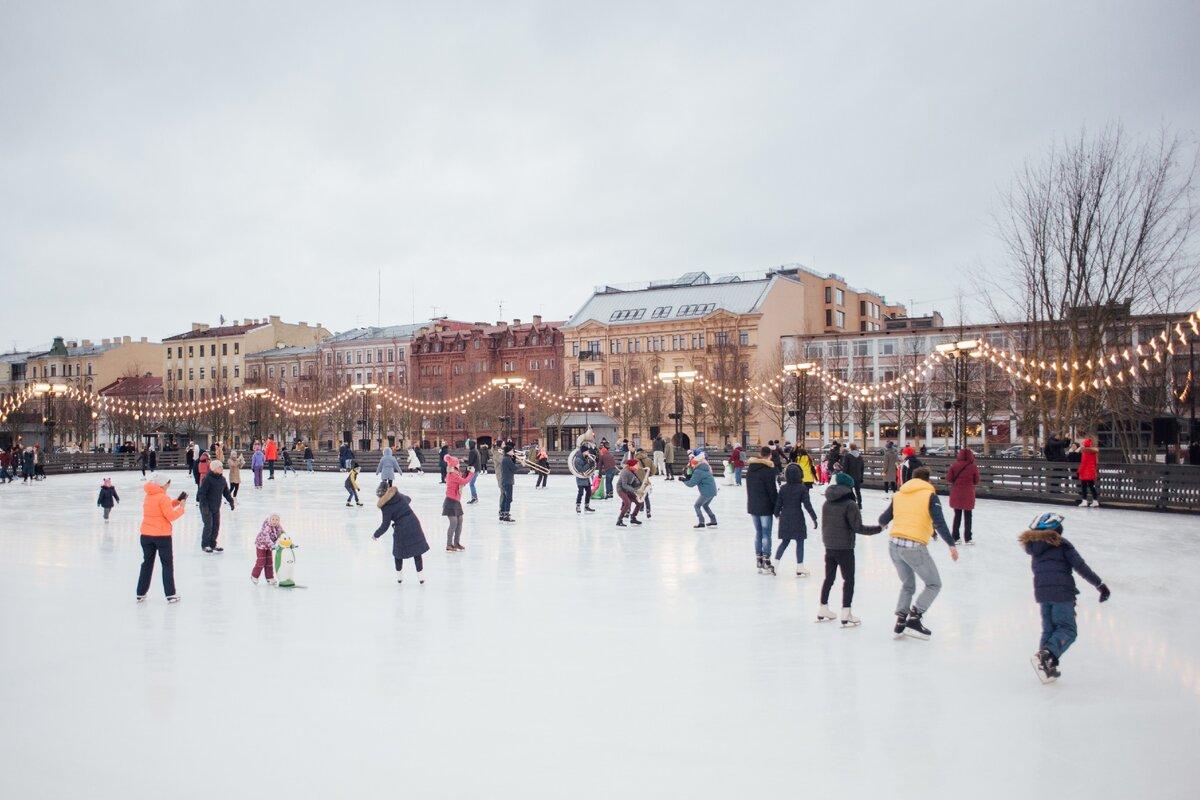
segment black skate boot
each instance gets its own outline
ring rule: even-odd
[[[923,613],[914,606],[909,612],[906,623],[904,633],[909,636],[927,641],[931,636],[931,631],[922,624],[922,617]]]
[[[905,630],[908,616],[906,612],[898,612],[896,615],[897,620],[893,630],[896,638],[898,639],[903,637]]]
[[[763,574],[774,576],[776,575],[775,567],[771,560],[770,556],[765,556],[762,558],[763,568]]]
[[[589,504],[585,504],[584,507],[584,511],[589,512],[595,512],[596,509],[592,508]]]
[[[1047,649],[1040,649],[1031,659],[1031,663],[1041,682],[1044,684],[1053,683],[1058,677],[1055,660],[1052,654]]]
[[[757,570],[759,574],[763,574],[764,570],[764,560],[761,555],[757,555]]]

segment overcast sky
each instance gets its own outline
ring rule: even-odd
[[[796,261],[949,316],[957,286],[976,292],[964,271],[1003,259],[991,222],[999,193],[1025,158],[1036,158],[1057,138],[1120,120],[1131,134],[1153,134],[1164,124],[1193,141],[1200,128],[1200,3],[907,3],[337,2],[0,2],[0,347],[38,347],[53,337],[167,336],[198,322],[275,314],[339,329],[376,322],[376,273],[382,269],[384,324],[443,314],[474,321],[504,318],[567,318],[598,284],[665,278],[691,270],[744,272]]]

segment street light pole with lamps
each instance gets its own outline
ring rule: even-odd
[[[68,389],[67,384],[57,383],[37,383],[32,388],[34,394],[44,399],[43,423],[46,428],[46,434],[47,440],[45,452],[50,453],[53,449],[53,431],[55,426],[54,411],[52,401],[53,397],[61,397],[67,393]]]
[[[249,388],[242,391],[243,396],[251,398],[252,404],[252,417],[249,421],[251,429],[251,441],[258,440],[260,431],[260,409],[261,398],[269,391],[265,388]]]
[[[362,406],[362,418],[358,421],[363,431],[363,437],[360,441],[360,448],[371,451],[370,416],[368,404],[368,395],[377,395],[380,387],[375,383],[366,383],[364,384],[352,384],[350,389],[360,395]]]
[[[795,378],[795,409],[792,413],[796,421],[796,433],[795,446],[804,448],[806,439],[807,395],[807,375],[816,365],[812,362],[785,364],[783,370]]]
[[[502,388],[504,392],[504,413],[502,419],[504,426],[504,439],[508,442],[512,437],[513,409],[513,391],[521,388],[526,382],[524,378],[512,376],[514,377],[501,377],[492,379],[491,384],[496,387]]]
[[[664,384],[671,383],[674,387],[674,412],[668,416],[675,421],[675,435],[673,441],[674,446],[680,446],[682,439],[682,424],[683,410],[682,387],[684,383],[692,384],[699,373],[695,370],[684,370],[676,369],[669,372],[660,372],[658,377]]]
[[[965,396],[967,392],[967,365],[963,358],[969,357],[977,358],[982,356],[978,340],[973,339],[936,345],[936,351],[953,360],[954,398],[952,402],[954,413],[954,448],[956,452],[966,446],[966,433],[967,411],[965,405]]]

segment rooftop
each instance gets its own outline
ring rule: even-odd
[[[251,320],[244,323],[214,327],[203,326],[195,327],[190,331],[164,338],[164,342],[198,339],[205,338],[215,338],[229,336],[237,336],[269,323]]]
[[[144,397],[148,395],[161,395],[163,391],[163,378],[154,376],[129,376],[119,378],[112,383],[98,390],[97,394],[112,397]]]
[[[430,325],[432,321],[420,322],[422,323],[400,324],[379,327],[375,326],[359,327],[335,334],[324,340],[324,344],[339,344],[348,342],[386,340],[408,340],[413,338],[421,329]]]
[[[315,355],[319,352],[320,346],[315,344],[304,346],[289,346],[272,348],[248,354],[246,358],[287,358],[305,355]]]

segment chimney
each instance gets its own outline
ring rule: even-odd
[[[277,315],[271,315],[268,319],[270,323],[274,324],[280,322],[280,317]]]
[[[109,345],[111,341],[109,338],[104,338],[100,341],[102,345]]]
[[[521,325],[521,320],[516,318],[514,318],[513,323],[514,326],[518,326]]]
[[[86,348],[88,348],[92,347],[92,341],[88,339],[83,339],[82,342],[82,346]]]
[[[209,329],[209,325],[205,323],[193,322],[191,325],[192,332],[200,332],[205,331]]]
[[[534,314],[532,318],[534,325],[540,325],[542,322],[542,316],[538,314]]]
[[[78,342],[75,340],[68,340],[66,343],[67,347],[74,348],[78,347]]]
[[[131,342],[132,340],[130,336],[127,335],[122,337],[122,342],[123,344],[127,344]]]

